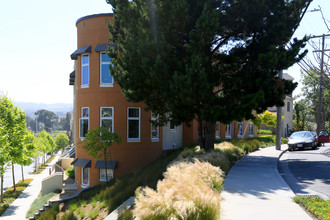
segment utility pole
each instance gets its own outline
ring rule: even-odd
[[[330,51],[330,50],[325,50],[325,38],[326,36],[330,36],[330,34],[322,34],[324,35],[314,36],[310,37],[313,38],[318,38],[322,37],[322,49],[313,51],[314,52],[321,52],[320,74],[319,87],[318,107],[317,118],[317,129],[316,131],[318,135],[323,128],[322,117],[322,102],[323,84],[323,80],[324,68],[323,70],[324,62],[324,52],[326,51]]]
[[[282,108],[283,107],[279,106],[277,108],[277,117],[276,134],[276,150],[281,150],[281,143],[282,127]],[[283,70],[281,70],[278,75],[278,76],[281,80],[283,77]]]

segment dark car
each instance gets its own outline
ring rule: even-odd
[[[291,134],[291,135],[288,139],[288,150],[301,149],[309,148],[314,149],[316,149],[317,144],[316,139],[313,134],[309,131],[298,131],[300,132],[295,132]]]

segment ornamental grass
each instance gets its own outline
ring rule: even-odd
[[[223,180],[223,172],[217,167],[212,166],[209,162],[201,162],[197,159],[194,159],[194,162],[183,162],[172,164],[164,174],[164,179],[158,182],[156,191],[148,187],[144,188],[139,188],[136,192],[135,210],[133,210],[133,214],[140,219],[211,219],[219,219],[220,211],[220,192]]]

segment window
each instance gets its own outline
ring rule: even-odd
[[[89,55],[87,54],[81,56],[81,86],[83,88],[89,87]]]
[[[287,102],[287,112],[290,112],[290,102]]]
[[[249,127],[249,135],[250,137],[254,137],[254,124],[250,122]]]
[[[176,132],[176,128],[175,124],[171,121],[170,122],[170,131],[172,132]]]
[[[85,187],[89,186],[89,168],[81,168],[82,172],[82,187]]]
[[[81,113],[81,117],[79,121],[79,136],[81,139],[85,138],[86,135],[89,129],[89,108],[87,107],[83,107]]]
[[[158,141],[159,139],[159,126],[154,124],[155,123],[151,123],[151,141]],[[157,115],[153,113],[151,113],[151,122],[156,122],[157,124],[158,120],[158,115]]]
[[[113,86],[113,78],[110,72],[111,58],[104,52],[103,51],[100,55],[100,85],[105,87],[108,86]]]
[[[227,139],[231,139],[231,124],[226,124],[226,133],[225,138]]]
[[[101,107],[100,110],[100,126],[106,128],[108,132],[113,132],[113,122],[114,124],[113,115],[113,107]]]
[[[243,136],[243,124],[244,126],[243,122],[238,122],[238,138],[242,138]]]
[[[216,122],[215,127],[215,137],[216,139],[220,139],[220,122]]]
[[[106,172],[107,174],[108,180],[111,180],[113,177],[113,169],[100,169],[100,181],[107,181],[106,176]]]
[[[139,142],[140,140],[140,108],[133,108],[129,107],[128,110],[127,115],[128,113],[127,120],[127,138],[128,142]]]

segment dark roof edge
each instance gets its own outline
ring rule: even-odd
[[[93,17],[106,16],[113,16],[113,13],[102,13],[98,14],[94,14],[85,16],[80,18],[76,21],[76,25],[77,27],[77,23],[81,21],[82,20]]]

